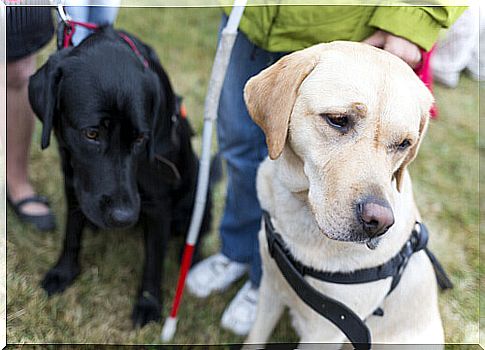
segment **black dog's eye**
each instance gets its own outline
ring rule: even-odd
[[[344,132],[348,131],[351,125],[351,120],[349,116],[347,115],[324,114],[323,114],[322,115],[323,117],[330,126],[342,132]]]
[[[99,134],[98,130],[97,130],[93,128],[88,128],[83,130],[84,135],[87,139],[95,141],[98,139]]]
[[[404,151],[405,150],[409,147],[411,146],[411,141],[408,139],[406,139],[401,142],[401,143],[397,145],[397,149],[400,151]]]

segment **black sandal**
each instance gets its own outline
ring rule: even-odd
[[[39,231],[53,231],[56,227],[56,220],[54,215],[51,211],[49,202],[47,198],[43,196],[37,195],[25,198],[15,203],[14,203],[7,194],[7,201],[14,211],[20,221],[34,225]],[[47,206],[49,210],[47,214],[41,215],[33,215],[24,213],[21,209],[23,205],[28,203],[39,203],[43,204]]]

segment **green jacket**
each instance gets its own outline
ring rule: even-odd
[[[456,20],[466,7],[460,6],[419,7],[401,6],[328,6],[280,5],[282,6],[248,6],[245,11],[239,27],[254,44],[268,51],[275,52],[287,52],[294,51],[308,47],[318,43],[338,40],[361,41],[380,29],[405,38],[426,50],[430,49],[436,41],[442,28],[447,28]],[[231,7],[225,9],[226,14],[230,13]]]

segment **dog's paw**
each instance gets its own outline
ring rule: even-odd
[[[151,321],[156,322],[160,321],[161,317],[161,304],[159,300],[154,296],[145,290],[138,298],[133,310],[132,316],[132,320],[135,327],[142,327]]]
[[[74,280],[79,274],[80,270],[79,267],[71,267],[69,268],[57,266],[48,271],[41,283],[42,288],[47,292],[48,296],[58,293],[62,293]]]

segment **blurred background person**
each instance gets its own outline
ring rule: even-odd
[[[438,41],[436,48],[431,60],[434,80],[449,88],[454,88],[458,85],[461,72],[466,71],[471,78],[482,81],[485,80],[485,46],[485,6],[483,0],[470,0],[470,6],[446,33],[444,37]],[[482,51],[480,55],[480,47]]]
[[[47,7],[17,7],[7,6],[6,11],[7,90],[7,131],[7,200],[20,220],[34,225],[38,230],[43,231],[53,230],[56,225],[55,218],[45,197],[37,195],[30,181],[28,169],[30,148],[35,119],[28,100],[28,86],[29,78],[34,72],[36,68],[36,53],[46,44],[50,41],[54,32],[51,9]]]

